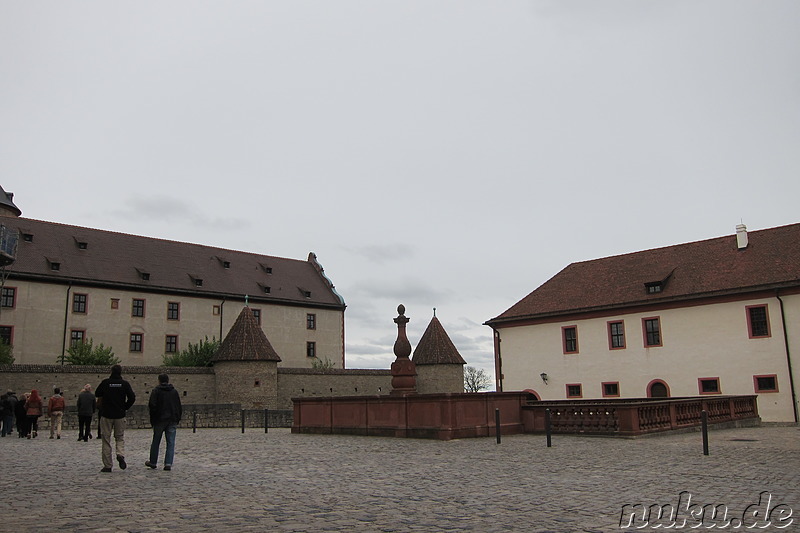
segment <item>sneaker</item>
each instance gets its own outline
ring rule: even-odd
[[[57,439],[61,439],[61,436],[59,435],[57,435]]]
[[[103,467],[100,472],[103,473],[105,473],[112,472],[112,468],[110,467]]]
[[[163,469],[166,471],[171,471],[171,465],[165,465]]]
[[[127,466],[126,462],[123,455],[117,455],[116,457],[119,464],[120,469],[124,470],[128,467]]]
[[[157,467],[157,465],[153,463],[151,463],[148,459],[145,463],[145,467],[146,466],[152,469],[158,468]]]

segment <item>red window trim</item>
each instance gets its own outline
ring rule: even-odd
[[[619,382],[617,381],[612,381],[608,382],[603,382],[601,383],[601,387],[602,397],[620,397],[621,395],[620,391]],[[617,394],[606,394],[605,387],[607,385],[611,385],[609,384],[613,384],[617,385]]]
[[[174,321],[180,321],[181,315],[181,307],[180,302],[172,301],[168,301],[167,310],[167,320]],[[177,317],[175,318],[169,318],[169,313],[170,305],[173,304],[177,305]]]
[[[648,398],[652,398],[652,386],[657,383],[663,384],[667,391],[667,398],[671,398],[671,391],[668,383],[663,380],[659,379],[652,379],[646,387],[646,393]]]
[[[717,395],[722,394],[722,391],[719,377],[705,377],[701,378],[698,378],[698,390],[700,395]],[[717,384],[717,391],[713,392],[703,392],[702,381],[709,381],[711,380],[715,380]]]
[[[771,337],[771,326],[770,321],[768,304],[764,303],[766,304],[761,304],[745,306],[746,319],[747,323],[748,339],[762,339]],[[765,312],[767,331],[767,335],[762,335],[754,336],[751,322],[751,318],[750,309],[754,308],[764,308]]]
[[[578,354],[579,352],[578,329],[577,325],[570,325],[568,326],[562,326],[561,330],[562,348],[564,354]],[[567,329],[575,329],[575,351],[567,351],[566,341],[567,341],[565,334]]]
[[[755,393],[779,393],[779,388],[778,383],[777,374],[769,374],[765,375],[753,375],[754,388]],[[775,389],[759,389],[758,384],[758,378],[773,378],[775,381]]]
[[[608,344],[610,350],[622,350],[626,348],[627,342],[625,335],[625,325],[624,320],[611,320],[607,322]],[[622,324],[622,335],[623,345],[619,347],[614,347],[612,343],[612,338],[611,325],[616,323]]]
[[[645,348],[659,347],[663,346],[663,332],[660,320],[660,316],[650,316],[648,317],[644,317],[641,319],[643,338],[643,343]],[[659,329],[659,344],[647,344],[647,336],[646,321],[649,320],[657,320]]]
[[[566,396],[568,399],[573,398],[581,398],[583,397],[582,392],[582,384],[580,383],[568,383],[565,387]],[[580,394],[578,395],[570,395],[569,390],[570,386],[574,387],[576,386],[580,388]]]

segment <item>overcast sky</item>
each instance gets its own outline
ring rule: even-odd
[[[545,1],[374,1],[18,1],[0,0],[0,185],[11,193],[25,217],[299,259],[314,251],[346,303],[346,350],[348,367],[388,368],[392,360],[397,304],[407,306],[409,339],[415,347],[434,311],[467,362],[493,374],[491,330],[481,323],[498,315],[572,262],[732,234],[740,221],[753,230],[800,222],[800,2],[795,0]]]

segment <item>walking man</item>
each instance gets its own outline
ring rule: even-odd
[[[124,442],[124,434],[126,426],[126,412],[135,402],[135,395],[128,381],[122,379],[122,368],[119,364],[112,366],[110,377],[103,380],[97,388],[95,394],[98,402],[102,445],[102,455],[103,467],[100,472],[112,472],[111,437],[113,431],[115,441],[116,457],[121,469],[126,469]]]
[[[54,393],[50,398],[48,402],[48,412],[50,420],[50,439],[54,439],[54,432],[59,440],[61,437],[62,421],[65,408],[65,401],[61,393],[60,388],[55,388]]]
[[[182,416],[182,407],[179,393],[169,382],[169,378],[167,374],[158,375],[159,385],[152,390],[148,403],[150,419],[153,430],[153,434],[150,451],[150,458],[145,464],[152,469],[156,469],[162,435],[166,436],[166,448],[164,460],[164,471],[170,471],[174,460],[175,443],[177,426]]]
[[[78,440],[87,442],[92,438],[91,431],[91,424],[96,405],[96,400],[95,396],[91,391],[91,384],[85,384],[82,391],[78,396],[77,403],[77,407],[79,422],[79,433]]]

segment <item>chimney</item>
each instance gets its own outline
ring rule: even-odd
[[[744,224],[740,224],[736,226],[737,247],[740,251],[748,247],[748,240],[747,229]]]

